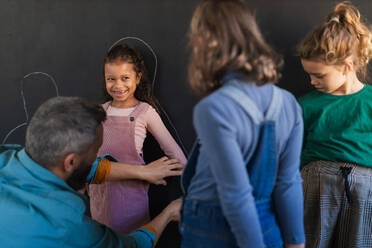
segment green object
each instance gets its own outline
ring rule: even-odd
[[[304,127],[304,136],[303,151],[301,157],[301,167],[312,161],[319,160],[325,160],[337,162],[350,162],[368,167],[372,167],[372,86],[366,84],[363,89],[356,93],[348,95],[333,95],[315,91],[309,93],[298,99],[303,111]]]

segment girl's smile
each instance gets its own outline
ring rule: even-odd
[[[120,108],[127,108],[132,107],[138,104],[138,100],[134,96],[137,86],[140,82],[141,77],[141,73],[137,74],[132,63],[125,62],[121,61],[110,63],[105,64],[105,75],[106,89],[108,93],[113,99],[112,106]]]

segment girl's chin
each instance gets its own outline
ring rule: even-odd
[[[121,97],[116,96],[112,96],[113,100],[115,101],[122,102],[127,100],[128,99],[127,96],[119,96]]]
[[[123,104],[127,102],[127,101],[126,97],[125,99],[121,98],[113,98],[113,103],[116,104]]]
[[[111,97],[116,101],[126,101],[126,100],[131,98],[129,94],[125,93],[126,94],[110,94]]]
[[[113,97],[112,104],[112,106],[116,106],[129,105],[137,104],[137,102],[135,98],[133,97],[134,98],[130,98],[126,96],[121,98],[115,97]]]
[[[127,92],[128,93],[127,91],[126,93],[116,94],[111,94],[111,95],[115,100],[115,98],[120,99],[129,97],[128,96]]]

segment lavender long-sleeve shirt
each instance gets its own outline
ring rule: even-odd
[[[264,247],[263,239],[250,183],[246,168],[247,162],[250,158],[258,141],[258,128],[239,105],[231,99],[215,91],[197,104],[194,110],[194,125],[201,145],[195,175],[192,180],[189,189],[187,199],[206,200],[219,200],[225,216],[240,247]],[[282,89],[283,105],[276,126],[276,144],[279,164],[275,187],[272,195],[275,209],[282,234],[285,243],[295,244],[304,243],[303,210],[302,182],[299,171],[300,157],[303,134],[303,124],[301,110],[292,94]],[[226,83],[235,85],[244,91],[256,104],[259,110],[265,113],[269,107],[273,91],[273,85],[256,86],[255,84],[234,80]]]

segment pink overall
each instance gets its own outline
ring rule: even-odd
[[[149,215],[148,196],[148,183],[138,180],[123,180],[115,182],[108,182],[98,185],[90,185],[89,190],[90,201],[92,218],[103,224],[104,224],[119,232],[126,234],[147,223],[150,219]],[[107,120],[103,124],[104,130],[103,139],[103,143],[98,153],[98,156],[108,153],[120,162],[129,164],[144,165],[144,160],[138,153],[135,146],[135,125],[137,117],[142,113],[146,112],[149,106],[147,103],[141,102],[129,116],[107,116]],[[103,104],[105,111],[109,106],[109,104]]]

